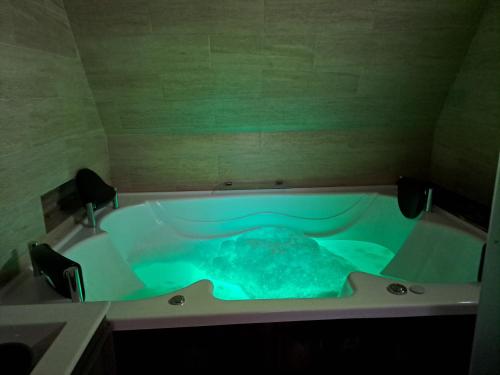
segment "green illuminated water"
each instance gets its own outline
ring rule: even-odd
[[[349,272],[358,271],[379,275],[394,256],[393,252],[383,246],[370,242],[343,240],[337,240],[330,237],[315,238],[309,237],[298,231],[281,227],[267,226],[230,237],[198,240],[194,239],[185,239],[179,245],[181,252],[171,248],[159,251],[162,255],[133,263],[133,271],[145,285],[145,289],[127,297],[133,299],[173,292],[204,279],[210,280],[214,286],[214,297],[225,300],[340,297],[349,295],[350,289],[345,287]]]

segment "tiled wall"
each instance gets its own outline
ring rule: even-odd
[[[224,180],[255,181],[282,179],[293,185],[323,185],[393,183],[399,174],[427,176],[430,161],[433,127],[477,25],[482,0],[102,0],[64,0],[83,62],[109,142],[113,181],[124,191],[210,188]]]
[[[105,175],[109,174],[107,144],[104,131],[97,112],[74,41],[62,0],[0,0],[0,240],[0,269],[10,259],[12,249],[17,249],[20,255],[25,254],[27,241],[36,239],[45,233],[40,199],[41,195],[73,177],[77,169],[83,166],[94,168]]]
[[[436,127],[431,171],[433,180],[472,199],[487,204],[491,202],[500,147],[500,0],[490,0],[457,78],[451,89]]]

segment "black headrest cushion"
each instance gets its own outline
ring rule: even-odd
[[[85,298],[82,269],[80,264],[69,259],[55,251],[48,244],[39,244],[30,251],[32,261],[34,268],[37,268],[44,276],[50,280],[51,285],[58,293],[67,298],[71,298],[71,293],[67,281],[64,276],[64,271],[71,267],[77,267],[80,274],[80,285],[81,283],[83,297]]]
[[[426,183],[412,178],[404,177],[397,182],[398,190],[398,204],[401,211],[404,216],[412,219],[417,217],[425,207],[426,201]]]
[[[89,169],[85,168],[78,171],[75,179],[77,188],[81,199],[84,204],[90,203],[94,203],[98,206],[106,203],[113,199],[116,193],[115,189],[105,183],[98,174]]]

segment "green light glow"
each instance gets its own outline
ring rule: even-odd
[[[172,256],[135,264],[133,270],[140,280],[146,285],[146,289],[137,295],[128,296],[128,299],[142,298],[148,294],[155,295],[172,292],[203,279],[209,279],[214,285],[214,296],[219,299],[230,300],[294,298],[344,297],[350,293],[350,289],[345,287],[346,279],[350,272],[361,271],[378,275],[394,256],[393,252],[382,246],[368,242],[359,241],[337,240],[329,238],[316,239],[308,237],[297,231],[278,227],[264,227],[228,238],[199,241],[191,246],[190,250]]]
[[[88,301],[135,300],[169,294],[203,280],[210,280],[214,287],[213,296],[225,300],[343,297],[353,293],[346,278],[354,271],[409,280],[435,275],[433,264],[427,267],[429,256],[424,254],[419,244],[429,231],[426,225],[414,233],[418,220],[407,220],[400,212],[394,197],[385,195],[348,193],[344,194],[244,195],[203,198],[193,198],[153,201],[115,211],[102,220],[100,226],[106,233],[81,242],[67,252],[68,257],[82,264]],[[448,280],[462,280],[457,272],[451,272]],[[449,233],[450,241],[463,242],[455,233]],[[436,226],[436,232],[428,238],[434,238],[443,231]],[[434,246],[428,245],[429,252],[433,252]]]

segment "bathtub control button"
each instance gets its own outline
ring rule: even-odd
[[[408,290],[405,285],[394,283],[388,286],[387,289],[391,294],[399,295],[403,295],[407,294]]]
[[[410,291],[414,293],[415,294],[424,294],[425,292],[425,288],[423,286],[417,285],[413,285],[409,287]]]
[[[169,304],[177,306],[181,306],[184,305],[185,301],[185,297],[182,295],[176,295],[169,299]]]

